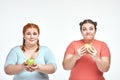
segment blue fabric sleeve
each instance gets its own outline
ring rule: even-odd
[[[57,68],[56,61],[54,56],[52,52],[49,48],[46,48],[45,52],[44,56],[45,55],[44,57],[46,65],[47,64],[52,64],[55,68],[56,70]]]
[[[4,67],[5,67],[10,64],[16,64],[17,60],[17,56],[16,52],[14,48],[12,48],[8,54],[6,59]]]

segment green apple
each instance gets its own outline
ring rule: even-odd
[[[30,58],[29,59],[28,58],[26,62],[28,66],[30,66],[34,64],[34,59]]]

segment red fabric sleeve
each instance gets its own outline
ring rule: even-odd
[[[75,46],[75,42],[73,40],[68,46],[66,49],[65,54],[74,54],[75,50],[74,52],[75,48],[74,50]]]
[[[102,44],[101,55],[101,56],[105,56],[110,57],[110,51],[106,43],[103,42]]]

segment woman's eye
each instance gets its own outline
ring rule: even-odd
[[[93,30],[93,28],[88,29],[91,30]]]
[[[32,33],[28,32],[28,33],[25,34],[28,35],[37,35],[39,33],[34,32]]]
[[[30,31],[29,33],[28,31],[27,35],[31,35]]]
[[[37,35],[37,33],[33,33],[33,35]]]
[[[87,29],[82,29],[82,31],[85,31]]]

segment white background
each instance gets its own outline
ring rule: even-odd
[[[108,45],[110,49],[111,53],[111,66],[109,71],[105,73],[104,77],[105,76],[106,80],[117,80],[119,79],[120,69],[119,70],[120,64],[120,52],[119,47],[120,43],[120,36],[119,38],[120,33],[119,29],[120,25],[120,1],[118,0],[0,0],[0,63],[0,80],[12,80],[13,76],[6,75],[3,70],[6,57],[11,48],[17,45],[21,45],[23,36],[22,35],[22,30],[23,26],[29,22],[31,22],[35,23],[39,26],[41,31],[40,36],[40,44],[48,46],[53,52],[56,58],[57,66],[58,66],[57,70],[54,74],[50,74],[50,80],[68,80],[69,75],[69,71],[64,70],[62,66],[62,62],[65,50],[68,45],[71,41],[81,39],[82,37],[79,30],[79,22],[83,21],[85,19],[91,19],[95,21],[97,21],[98,25],[97,27],[98,29],[95,38],[106,42]]]

